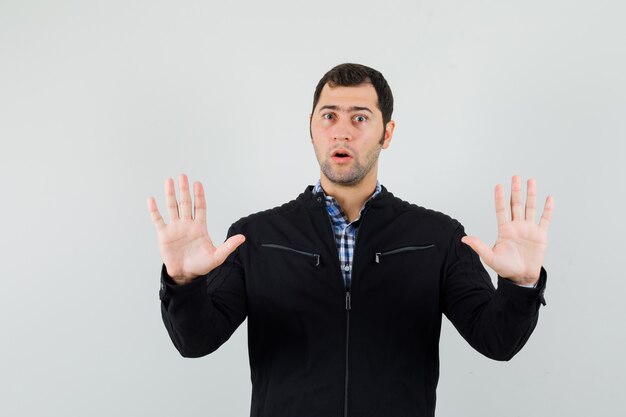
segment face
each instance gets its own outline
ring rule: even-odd
[[[311,138],[322,173],[331,182],[343,185],[355,185],[361,182],[367,175],[376,177],[378,157],[381,150],[388,148],[395,122],[391,121],[384,127],[382,114],[377,105],[378,99],[373,85],[366,83],[356,86],[347,87],[339,86],[331,88],[327,83],[323,88],[318,102],[311,117],[310,128]]]

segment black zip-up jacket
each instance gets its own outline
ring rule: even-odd
[[[220,267],[184,286],[174,285],[163,265],[160,295],[163,321],[174,344],[183,357],[199,357],[211,353],[227,340],[244,319],[248,317],[248,342],[252,387],[251,417],[258,417],[418,417],[434,415],[439,368],[438,347],[442,313],[446,315],[469,344],[484,355],[497,360],[509,360],[523,347],[536,325],[547,274],[542,267],[538,288],[521,287],[500,276],[496,291],[477,255],[460,240],[465,231],[459,222],[441,213],[410,204],[394,196],[384,187],[379,195],[371,200],[362,218],[355,244],[351,289],[346,289],[340,267],[337,248],[323,196],[314,195],[310,186],[295,199],[281,206],[242,218],[230,227],[228,237],[241,232],[247,239]]]

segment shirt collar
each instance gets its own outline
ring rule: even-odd
[[[322,193],[326,201],[326,205],[339,206],[337,202],[333,197],[326,194],[321,186],[321,181],[322,180],[318,179],[312,191],[313,194],[317,194]],[[361,213],[369,201],[376,197],[381,192],[382,188],[378,180],[377,179],[375,190],[373,194],[368,198],[361,209]]]

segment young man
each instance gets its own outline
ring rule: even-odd
[[[536,325],[547,277],[542,265],[546,251],[548,226],[554,201],[548,196],[539,224],[534,223],[536,186],[534,180],[528,180],[525,210],[522,206],[520,177],[513,176],[509,219],[502,185],[495,186],[495,200],[499,237],[492,249],[477,238],[465,236],[462,224],[444,214],[402,201],[377,182],[378,155],[390,145],[395,124],[391,119],[393,96],[381,73],[358,64],[343,64],[332,69],[321,79],[316,90],[310,122],[311,139],[320,167],[320,180],[287,204],[242,218],[229,228],[227,241],[215,248],[206,229],[204,190],[199,182],[194,183],[194,211],[186,175],[179,176],[180,202],[176,200],[173,179],[166,180],[165,191],[170,221],[166,226],[152,197],[148,199],[148,208],[156,228],[163,263],[160,295],[163,321],[176,348],[185,357],[200,357],[215,351],[247,317],[252,387],[251,416],[352,416],[356,417],[433,416],[439,372],[438,344],[443,312],[472,347],[495,360],[509,360],[522,348]],[[497,291],[476,254],[499,275]]]

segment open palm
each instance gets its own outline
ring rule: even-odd
[[[177,284],[185,284],[197,277],[206,274],[224,262],[227,256],[235,250],[245,239],[243,235],[233,235],[221,245],[215,248],[208,233],[206,222],[206,203],[203,188],[200,182],[194,183],[194,208],[192,217],[192,204],[187,176],[183,173],[179,177],[180,205],[177,201],[172,178],[165,180],[165,191],[167,208],[171,223],[166,224],[161,216],[154,198],[149,196],[147,203],[149,212],[157,230],[159,249],[168,273]]]
[[[464,236],[462,241],[476,251],[483,261],[500,276],[511,280],[522,285],[535,284],[539,278],[540,273],[547,250],[548,232],[548,227],[552,217],[554,202],[551,196],[547,197],[539,224],[535,223],[536,199],[536,181],[530,178],[527,183],[527,195],[525,207],[523,213],[521,195],[521,178],[517,175],[512,178],[510,205],[511,214],[509,218],[503,186],[499,184],[495,187],[495,198],[496,215],[498,226],[498,236],[496,242],[492,248],[475,236]]]

